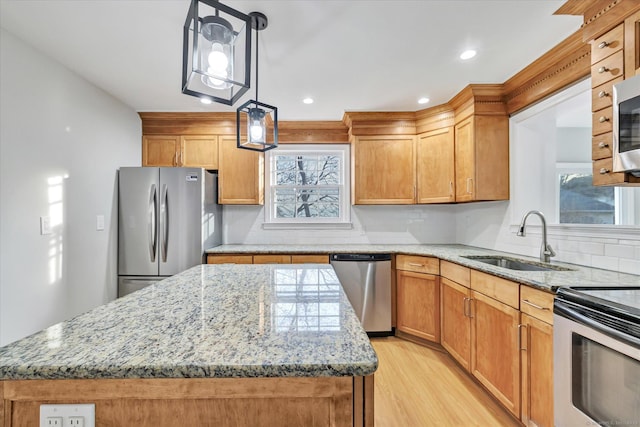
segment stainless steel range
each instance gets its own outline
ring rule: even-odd
[[[596,425],[611,426],[640,426],[640,288],[574,288],[559,289],[554,304],[554,399],[555,427],[566,427]]]

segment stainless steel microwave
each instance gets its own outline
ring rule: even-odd
[[[628,172],[636,176],[640,177],[640,75],[625,80],[613,86],[613,172]]]

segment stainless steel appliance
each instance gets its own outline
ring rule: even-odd
[[[167,277],[203,262],[204,250],[222,244],[222,208],[217,202],[217,174],[197,168],[122,167],[119,171],[118,297],[120,297]]]
[[[560,288],[554,303],[554,411],[555,427],[567,427],[593,425],[640,425],[640,288]]]
[[[356,314],[360,320],[365,330],[371,335],[387,335],[392,332],[391,319],[391,254],[345,254],[331,254],[330,261],[342,286]]]
[[[640,177],[640,75],[625,80],[613,86],[613,171],[618,172],[625,171]]]

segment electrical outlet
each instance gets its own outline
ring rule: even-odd
[[[40,407],[40,427],[95,427],[95,404],[42,404]]]
[[[105,219],[104,215],[97,215],[96,220],[96,230],[99,231],[103,231],[105,228]]]
[[[51,234],[50,216],[41,216],[40,219],[40,234],[43,235],[47,235]]]

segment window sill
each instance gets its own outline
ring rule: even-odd
[[[284,230],[288,229],[293,230],[297,229],[314,230],[327,230],[331,229],[348,230],[353,229],[353,223],[263,223],[261,227],[265,230]]]

